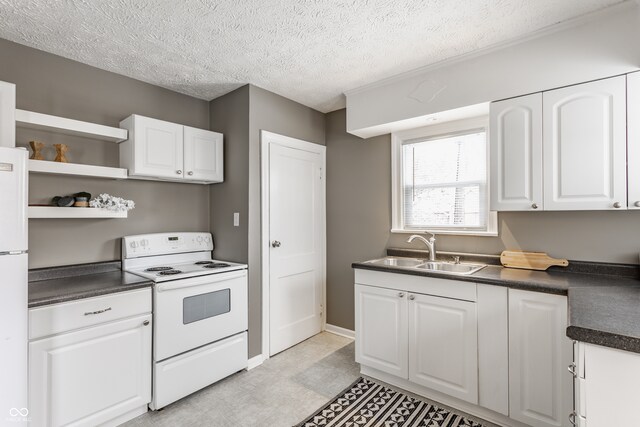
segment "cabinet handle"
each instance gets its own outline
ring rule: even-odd
[[[577,376],[577,374],[575,370],[576,366],[576,364],[574,363],[572,363],[568,365],[568,370],[572,375],[575,379]]]
[[[640,201],[636,201],[634,204],[635,207],[640,207]]]
[[[143,323],[144,326],[148,326],[150,324],[149,320],[145,320]]]
[[[408,298],[409,300],[413,300],[415,299],[415,295],[411,294],[410,294]]]
[[[182,173],[182,170],[178,170],[175,172],[179,175],[183,174]]]
[[[193,171],[189,171],[187,174],[190,176],[194,175],[193,174]]]
[[[85,312],[84,314],[85,316],[92,315],[100,314],[109,311],[113,310],[111,309],[113,308],[109,307],[102,310],[95,311],[91,312]]]
[[[538,209],[538,205],[535,203],[534,203],[531,205],[532,209]]]
[[[613,205],[614,208],[621,208],[621,203],[619,202],[615,202]]]
[[[404,292],[399,292],[398,295],[398,297],[403,298],[405,294]]]
[[[576,416],[577,415],[575,411],[574,411],[570,413],[568,417],[571,424],[575,426],[577,425],[575,420]]]

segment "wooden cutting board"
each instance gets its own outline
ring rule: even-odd
[[[565,259],[557,259],[549,257],[545,252],[530,252],[506,250],[502,252],[500,258],[503,267],[536,270],[545,270],[551,266],[560,266],[565,267],[569,265],[569,262]]]

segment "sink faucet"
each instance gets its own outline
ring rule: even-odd
[[[434,234],[427,231],[425,233],[429,234],[431,237],[428,239],[422,236],[418,235],[411,235],[407,241],[407,243],[411,243],[413,240],[417,239],[423,242],[427,247],[429,251],[429,261],[435,261],[436,259],[435,241],[436,241]]]

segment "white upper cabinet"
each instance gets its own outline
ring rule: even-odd
[[[222,182],[224,177],[223,170],[223,134],[184,126],[184,171],[186,178],[200,181],[217,182]]]
[[[631,209],[640,209],[640,71],[627,75],[627,94],[628,148],[628,207]]]
[[[543,210],[542,159],[542,93],[529,95],[492,103],[490,109],[490,181],[491,210],[506,211]]]
[[[121,127],[129,130],[129,138],[120,144],[120,166],[128,169],[130,177],[144,179],[167,180],[186,182],[214,183],[223,181],[223,135],[218,133],[189,127],[164,121],[136,115],[132,115],[120,123]]]
[[[626,90],[625,77],[621,76],[559,89],[543,93],[544,210],[600,210],[626,208]]]
[[[0,147],[15,147],[15,114],[16,90],[14,84],[0,81]]]

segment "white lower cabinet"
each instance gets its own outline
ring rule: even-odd
[[[409,293],[409,380],[418,384],[474,404],[478,404],[478,375],[476,303],[432,296]]]
[[[356,336],[356,360],[360,363],[403,378],[408,378],[408,364],[407,303],[406,292],[369,286],[356,285],[355,301],[356,331],[360,331]]]
[[[573,393],[571,377],[566,370],[573,360],[572,341],[566,337],[567,317],[567,297],[535,292],[509,289],[509,417],[535,427],[570,426],[569,415],[573,409]]]
[[[640,425],[637,414],[638,400],[638,384],[640,384],[640,354],[596,345],[579,342],[576,349],[576,375],[575,380],[576,400],[575,404],[576,408],[575,421],[578,426],[585,427],[635,426]]]
[[[572,377],[566,370],[573,360],[572,342],[566,337],[567,319],[567,298],[563,296],[453,280],[355,269],[356,358],[365,374],[486,419],[502,426],[567,427],[571,425],[573,406]]]
[[[147,404],[151,401],[151,347],[152,333],[149,290],[121,294],[117,297],[92,298],[78,302],[60,304],[32,310],[31,319],[44,319],[45,313],[51,323],[65,323],[69,317],[78,315],[75,308],[102,307],[108,301],[102,310],[85,311],[81,317],[94,319],[94,325],[32,340],[29,344],[29,415],[33,426],[98,426],[117,425],[146,411]],[[127,298],[134,300],[146,295],[149,303],[139,309],[148,313],[100,323],[100,313],[106,316],[125,311],[128,307]],[[35,324],[35,330],[43,330]]]

